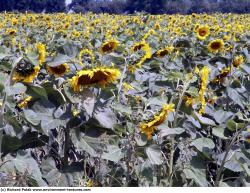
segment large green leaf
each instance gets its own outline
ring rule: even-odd
[[[107,145],[107,150],[106,148],[104,153],[102,153],[101,158],[104,159],[112,161],[117,163],[119,161],[123,158],[124,158],[124,154],[118,146],[112,145]]]
[[[151,164],[156,165],[161,165],[163,162],[163,158],[160,147],[156,145],[152,145],[148,147],[145,150],[146,153],[151,163]]]
[[[209,150],[210,148],[210,150],[214,148],[215,146],[214,142],[209,138],[201,137],[203,138],[199,138],[195,140],[191,143],[191,145],[196,147],[200,152],[206,152],[208,148]]]

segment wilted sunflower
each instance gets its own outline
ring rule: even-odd
[[[112,68],[104,67],[97,67],[97,68],[82,70],[78,72],[76,76],[72,77],[71,81],[71,85],[73,89],[75,92],[79,92],[81,89],[81,87],[85,87],[94,85],[103,86],[116,81],[121,75],[121,74],[120,70]]]
[[[207,38],[210,34],[210,30],[208,26],[206,25],[204,26],[199,26],[196,30],[196,32],[198,39],[203,40]]]
[[[208,46],[208,50],[211,52],[216,52],[223,49],[224,47],[224,41],[220,39],[216,39],[216,40],[211,41]]]
[[[53,67],[47,65],[46,67],[48,72],[51,74],[55,75],[57,77],[63,76],[65,73],[69,72],[70,68],[69,70],[69,67],[67,63],[63,63],[65,64],[61,64],[57,66]]]
[[[100,51],[102,54],[109,53],[113,51],[118,47],[119,43],[117,40],[110,40],[110,41],[103,43],[101,47],[100,46]]]
[[[239,55],[235,57],[232,64],[233,64],[234,67],[238,68],[244,61],[244,57],[241,55]]]
[[[35,66],[32,64],[23,60],[21,60],[17,65],[13,74],[13,81],[20,82],[31,83],[36,76],[37,78],[38,73],[40,69],[40,67],[39,66]]]
[[[141,68],[143,63],[148,59],[150,59],[152,55],[151,50],[151,49],[150,45],[145,42],[140,42],[142,43],[137,43],[132,46],[132,50],[135,52],[140,51],[138,50],[143,50],[145,54],[144,55],[136,65],[137,67]]]
[[[152,135],[155,130],[156,126],[158,126],[164,122],[165,121],[167,116],[169,112],[173,112],[174,110],[174,104],[165,104],[161,110],[161,112],[157,115],[155,115],[153,119],[150,121],[146,123],[142,123],[140,126],[141,132],[146,134],[148,139],[150,140],[152,137]]]
[[[172,52],[173,48],[174,47],[166,47],[166,48],[159,50],[155,53],[156,57],[160,57],[161,58],[165,57],[165,56],[170,54]]]
[[[228,67],[229,68],[225,68],[221,70],[220,74],[215,77],[212,81],[212,83],[216,84],[220,84],[224,82],[224,78],[227,77],[230,72],[230,68]]]

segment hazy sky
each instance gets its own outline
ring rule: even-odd
[[[71,0],[65,0],[65,1],[67,5],[71,3],[73,1]]]

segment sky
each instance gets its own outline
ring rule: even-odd
[[[70,4],[72,1],[73,0],[65,0],[66,5]]]

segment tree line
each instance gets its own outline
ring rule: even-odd
[[[0,0],[0,11],[14,11],[23,12],[27,11],[34,12],[44,12],[48,13],[59,12],[67,12],[69,11],[79,13],[91,12],[98,13],[107,13],[122,14],[126,13],[131,14],[137,12],[145,12],[153,14],[173,14],[177,13],[181,14],[200,13],[206,12],[207,13],[213,13],[217,12],[228,13],[250,13],[250,0],[111,0],[73,0],[67,7],[64,0]]]

